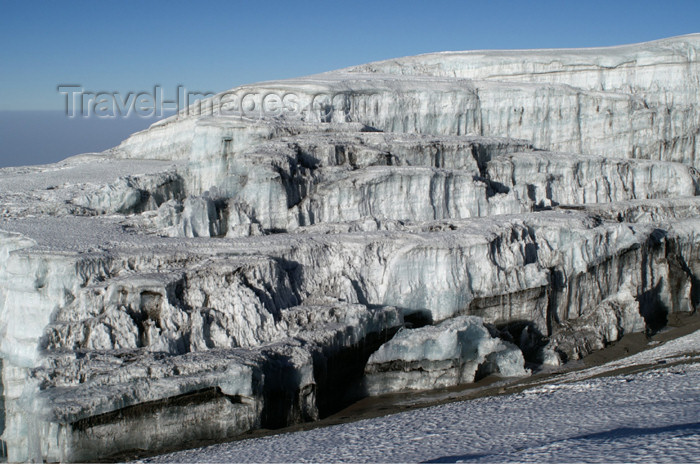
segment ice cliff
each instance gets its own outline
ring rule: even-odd
[[[582,357],[632,332],[661,330],[671,313],[694,312],[700,303],[700,63],[700,36],[692,35],[637,45],[581,50],[450,52],[395,59],[303,78],[244,86],[224,92],[136,134],[106,153],[76,156],[54,165],[0,169],[0,325],[2,454],[11,461],[36,460],[84,461],[138,450],[155,451],[230,438],[256,428],[274,428],[327,416],[362,395],[454,386],[489,375],[517,376]]]

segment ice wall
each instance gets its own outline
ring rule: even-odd
[[[690,35],[647,44],[586,50],[461,52],[426,55],[376,63],[294,80],[268,82],[229,90],[189,109],[185,117],[174,117],[146,132],[139,133],[121,145],[119,152],[126,156],[177,159],[200,156],[198,136],[213,119],[223,121],[222,115],[244,116],[246,120],[278,120],[288,118],[320,123],[358,122],[384,131],[452,135],[467,134],[519,138],[531,141],[537,148],[618,157],[652,159],[683,162],[698,169],[699,94],[698,35]],[[246,148],[246,137],[230,136],[237,140],[234,149]],[[247,133],[251,130],[231,122],[234,133]]]
[[[698,167],[698,144],[700,89],[699,33],[641,44],[591,49],[444,52],[389,60],[350,68],[344,71],[355,73],[371,73],[421,77],[432,76],[485,81],[492,84],[477,85],[482,108],[488,108],[482,115],[483,134],[509,135],[533,141],[540,148],[619,156],[680,161]]]

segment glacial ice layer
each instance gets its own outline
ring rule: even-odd
[[[275,428],[327,416],[360,396],[459,385],[488,375],[521,376],[541,367],[575,360],[632,332],[660,330],[671,313],[696,312],[700,299],[700,190],[698,133],[700,126],[700,35],[607,49],[439,53],[375,63],[309,77],[244,86],[222,93],[136,134],[106,153],[80,155],[54,165],[0,169],[0,263],[1,451],[8,460],[86,461],[133,452],[152,452],[225,439],[259,428]]]

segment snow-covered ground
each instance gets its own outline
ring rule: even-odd
[[[700,462],[700,358],[696,354],[700,347],[700,331],[625,359],[561,376],[552,383],[534,386],[519,393],[447,404],[388,416],[307,431],[234,442],[160,456],[145,461],[152,462],[517,462]],[[655,364],[661,367],[631,374],[599,377],[594,376],[641,364]]]

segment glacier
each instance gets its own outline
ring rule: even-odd
[[[533,378],[526,379],[524,390],[508,387],[499,395],[435,405],[378,417],[370,413],[354,423],[331,423],[325,427],[230,442],[157,456],[139,462],[379,462],[505,462],[509,463],[536,462],[693,462],[699,449],[697,419],[700,412],[698,392],[698,347],[700,331],[692,333],[620,360],[560,375],[554,382]],[[652,370],[639,372],[639,365],[656,365]]]
[[[0,338],[3,457],[9,460],[88,461],[140,450],[149,453],[235,437],[257,428],[271,429],[322,418],[364,396],[457,386],[488,375],[521,376],[582,358],[632,332],[659,332],[673,315],[694,313],[700,303],[700,95],[699,34],[635,45],[577,50],[446,52],[379,62],[301,78],[248,85],[217,94],[132,136],[105,153],[80,155],[52,165],[0,169]]]

